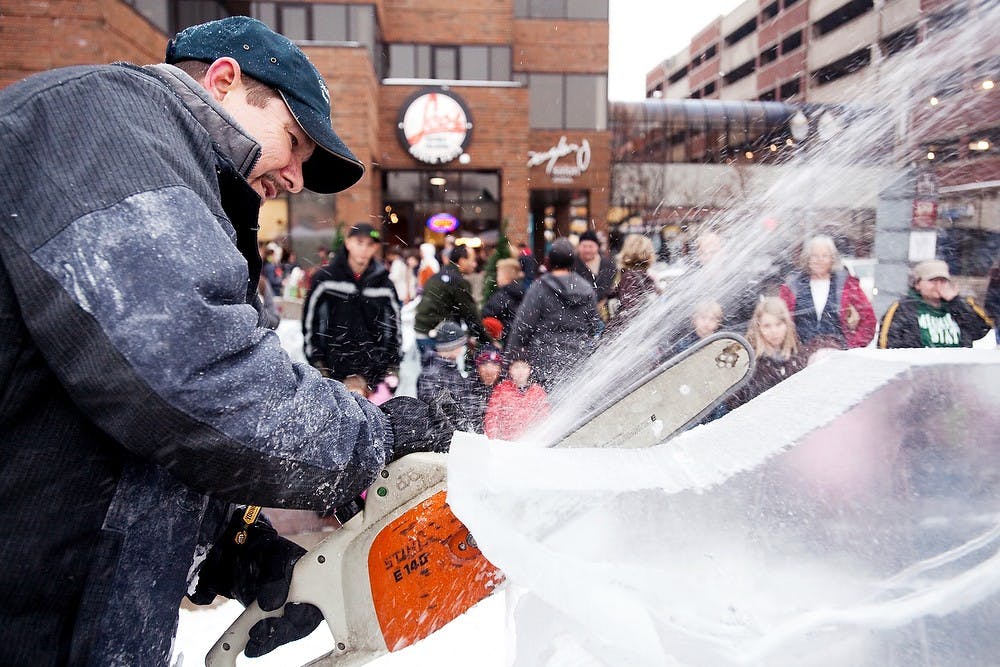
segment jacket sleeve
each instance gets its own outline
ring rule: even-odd
[[[976,303],[972,297],[957,297],[949,302],[945,302],[948,310],[960,327],[963,339],[967,339],[970,344],[986,335],[993,327],[993,322],[982,308]]]
[[[855,348],[867,346],[874,336],[877,320],[872,306],[864,292],[858,279],[853,276],[848,276],[845,281],[842,296],[840,317],[841,325],[848,347]],[[850,305],[854,307],[860,318],[855,329],[851,330],[846,323]]]
[[[454,308],[459,318],[467,324],[470,334],[474,335],[481,340],[486,340],[488,336],[483,326],[478,307],[474,299],[470,290],[457,285],[453,287],[454,303]]]
[[[317,273],[312,285],[303,302],[302,325],[304,355],[309,363],[322,366],[326,365],[324,339],[329,321],[329,310],[323,297],[322,283],[323,283],[322,273]]]
[[[214,152],[170,95],[157,86],[123,88],[118,82],[142,78],[126,71],[101,79],[65,76],[57,87],[22,104],[17,115],[0,113],[1,145],[31,159],[18,167],[35,175],[21,179],[16,197],[4,198],[0,227],[0,259],[15,279],[14,292],[26,329],[78,410],[97,428],[137,457],[158,464],[193,490],[231,502],[322,510],[337,506],[360,492],[391,455],[394,440],[383,413],[309,367],[291,362],[273,331],[257,327],[258,313],[247,301],[249,281],[247,260],[235,249],[236,231],[218,204]],[[36,124],[48,123],[51,136],[64,131],[73,142],[51,141]],[[75,117],[92,119],[85,132],[71,126]]]
[[[913,308],[907,308],[903,301],[895,301],[888,309],[882,319],[879,336],[878,347],[882,349],[912,348],[921,347],[919,336],[919,331],[915,329],[916,323],[914,318],[908,317]]]

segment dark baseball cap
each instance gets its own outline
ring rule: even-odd
[[[380,232],[373,226],[367,223],[355,223],[350,229],[347,234],[348,238],[356,236],[364,236],[372,239],[376,241],[380,241]]]
[[[317,148],[303,167],[304,187],[312,191],[323,194],[339,192],[355,184],[364,175],[364,166],[347,147],[332,128],[329,91],[321,75],[305,54],[289,39],[275,32],[260,21],[244,16],[235,16],[189,27],[178,33],[168,42],[165,61],[169,64],[190,60],[211,63],[222,57],[229,57],[238,62],[243,72],[277,91],[304,132],[317,144]]]

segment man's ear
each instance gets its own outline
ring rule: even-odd
[[[202,82],[203,86],[215,100],[221,102],[229,92],[241,84],[242,73],[239,63],[230,57],[223,57],[213,62],[209,67]]]

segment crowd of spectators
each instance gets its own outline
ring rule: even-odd
[[[402,358],[400,309],[408,304],[413,308],[415,337],[420,359],[416,397],[429,401],[446,390],[465,410],[470,423],[491,437],[513,440],[549,412],[548,398],[554,388],[664,295],[654,272],[657,256],[649,237],[636,233],[623,238],[616,256],[603,251],[599,235],[588,230],[575,244],[564,238],[554,240],[540,263],[523,243],[512,249],[517,256],[496,261],[496,289],[480,303],[471,282],[484,261],[471,246],[451,244],[442,249],[426,242],[417,248],[387,247],[379,259],[380,235],[372,226],[361,222],[349,229],[344,245],[324,264],[304,274],[303,330],[307,360],[378,404],[391,397],[399,383],[397,372]],[[721,330],[739,333],[749,341],[756,359],[754,376],[738,392],[719,405],[703,421],[719,418],[805,367],[818,350],[863,347],[968,347],[988,333],[1000,309],[1000,267],[992,270],[984,309],[959,293],[945,262],[936,259],[913,266],[907,295],[889,307],[880,324],[862,284],[845,267],[833,238],[822,235],[807,239],[791,271],[742,274],[725,294],[705,295],[657,347],[661,362]],[[726,269],[733,259],[725,239],[715,231],[704,231],[695,241],[689,271]],[[295,269],[276,247],[264,249],[266,262],[277,266],[264,272],[259,291],[265,305],[289,290],[271,276],[288,276]]]

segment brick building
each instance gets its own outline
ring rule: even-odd
[[[310,259],[319,245],[329,245],[339,224],[367,220],[382,224],[388,241],[411,245],[427,240],[442,245],[446,229],[457,222],[453,235],[490,246],[505,218],[512,242],[526,241],[541,251],[547,236],[603,226],[607,210],[610,153],[607,126],[608,0],[443,0],[420,4],[407,0],[259,2],[208,0],[17,0],[0,0],[0,87],[49,68],[125,60],[138,63],[161,62],[168,36],[185,26],[233,14],[253,15],[297,42],[325,76],[331,90],[334,128],[369,169],[359,184],[338,196],[293,195],[267,204],[262,213],[262,238],[289,241],[299,256]]]
[[[806,109],[877,103],[878,78],[933,34],[996,17],[996,3],[977,0],[748,0],[708,24],[691,39],[689,45],[646,73],[647,102],[703,101],[706,109],[725,109],[727,105],[757,102],[763,107],[776,103]],[[929,175],[920,181],[933,183],[931,196],[922,195],[938,234],[938,253],[946,257],[958,273],[980,277],[1000,254],[1000,111],[995,86],[1000,73],[1000,47],[995,39],[964,45],[941,70],[920,72],[912,82],[913,95],[920,95],[897,147],[915,173]],[[753,167],[766,163],[770,153],[752,146],[752,125],[747,124],[746,147],[707,156],[689,146],[690,161]],[[870,236],[875,208],[859,197],[854,210],[841,210],[852,220],[860,219],[856,237]],[[669,170],[675,181],[691,171],[689,181],[709,168],[674,164]],[[612,107],[612,129],[619,117],[636,112]],[[613,194],[611,219],[624,204]],[[669,192],[682,191],[684,183],[670,184]],[[681,201],[676,205],[701,206],[702,201]],[[627,159],[615,155],[616,167]],[[702,112],[697,102],[689,106]]]

